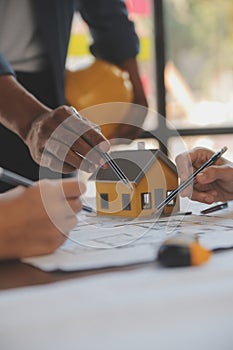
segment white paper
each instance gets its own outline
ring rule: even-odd
[[[226,247],[233,246],[233,207],[231,202],[229,208],[207,215],[202,215],[198,214],[203,207],[198,203],[191,203],[191,208],[197,214],[186,216],[182,215],[159,219],[153,218],[144,218],[135,220],[98,217],[83,213],[79,215],[79,224],[76,229],[71,232],[70,237],[65,244],[52,254],[45,256],[24,259],[24,262],[31,264],[45,271],[61,270],[66,271],[94,269],[99,268],[135,264],[149,262],[155,260],[160,244],[167,238],[179,233],[197,235],[201,244],[205,247],[211,249],[218,247]]]

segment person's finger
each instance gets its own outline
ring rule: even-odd
[[[210,159],[210,157],[215,153],[211,150],[206,148],[201,147],[197,147],[195,148],[189,152],[190,159],[195,170],[201,167],[206,161]],[[217,165],[223,165],[227,163],[226,159],[222,157],[215,161],[216,166]]]
[[[193,172],[195,170],[199,168],[212,156],[214,152],[208,149],[204,148],[197,147],[188,152],[185,152],[177,156],[176,159],[177,168],[179,176],[182,182],[186,180]]]
[[[54,139],[50,138],[46,145],[46,149],[41,160],[41,165],[48,167],[57,171],[63,172],[63,166],[59,168],[58,166],[61,166],[61,164],[65,163],[72,167],[73,169],[77,169],[81,168],[83,170],[87,172],[92,172],[95,170],[95,166],[86,159],[80,155],[70,150],[68,146]],[[60,162],[56,165],[56,160],[57,158]]]
[[[76,213],[80,212],[82,209],[82,203],[80,199],[74,198],[68,198],[68,202],[73,212]]]
[[[219,180],[226,182],[232,181],[233,177],[233,168],[227,165],[220,165],[218,166],[214,165],[205,169],[200,173],[197,176],[197,182],[201,184],[209,184]]]
[[[181,197],[187,197],[194,200],[198,200],[197,194],[201,193],[201,198],[203,202],[204,193],[205,194],[209,193],[208,194],[215,197],[217,194],[216,190],[214,189],[212,184],[200,184],[196,182],[196,179],[195,182],[186,188],[180,193]]]
[[[81,155],[91,163],[102,166],[102,165],[106,163],[106,161],[102,156],[103,151],[101,153],[96,150],[97,146],[92,147],[84,140],[81,137],[75,141],[71,148],[71,150]]]
[[[65,158],[65,163],[69,164],[70,165],[76,169],[79,169],[88,172],[94,172],[96,168],[96,166],[88,160],[85,158],[84,158],[71,150],[68,150],[68,151]]]
[[[78,182],[77,179],[77,178],[69,178],[71,179],[66,179],[62,181],[63,190],[65,198],[71,199],[75,199],[79,197],[86,191],[86,187],[82,182]],[[59,187],[59,184],[58,185]]]
[[[108,152],[110,148],[110,145],[106,138],[97,130],[97,125],[95,129],[92,122],[90,125],[89,121],[82,117],[81,119],[75,114],[72,108],[67,107],[63,110],[61,109],[57,109],[56,118],[61,123],[63,123],[63,126],[71,131],[75,132],[79,136],[83,138],[83,140],[93,147],[96,146],[102,152]]]
[[[193,191],[192,196],[189,198],[192,199],[194,201],[203,202],[201,203],[211,204],[216,201],[216,193],[215,191],[201,192],[197,191]]]
[[[63,162],[57,158],[52,154],[49,152],[44,152],[40,164],[40,166],[48,168],[52,170],[53,171],[59,172],[64,174],[68,174],[73,172],[77,169],[72,166],[64,162]]]
[[[109,151],[110,147],[110,144],[108,140],[104,137],[102,133],[96,131],[96,130],[90,128],[85,132],[81,136],[83,140],[93,147],[96,147],[96,151],[103,152],[105,153]]]

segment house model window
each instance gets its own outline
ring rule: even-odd
[[[109,201],[108,194],[106,193],[102,193],[100,194],[101,202],[101,208],[104,209],[108,209],[109,207]]]
[[[151,201],[151,193],[147,192],[149,193],[142,193],[141,196],[141,209],[151,209],[152,206]]]
[[[165,198],[166,196],[178,186],[178,177],[175,165],[169,159],[166,155],[159,150],[155,149],[147,150],[133,150],[117,151],[111,152],[111,156],[122,171],[129,180],[134,191],[130,191],[114,172],[111,167],[104,169],[100,167],[91,177],[90,180],[95,181],[96,189],[96,201],[97,215],[121,216],[130,217],[147,216],[155,213],[158,206]],[[175,200],[164,207],[163,214],[168,215],[179,210],[179,199]]]
[[[166,205],[170,206],[174,206],[176,201],[176,198],[174,198]],[[171,191],[167,191],[167,196],[171,194],[172,191],[170,190]]]

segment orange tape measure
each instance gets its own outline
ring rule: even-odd
[[[162,266],[171,267],[194,266],[200,265],[208,261],[212,254],[212,251],[202,247],[198,241],[198,237],[191,235],[179,234],[164,241],[161,246],[159,250],[157,259]]]

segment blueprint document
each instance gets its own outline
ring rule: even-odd
[[[189,235],[194,234],[198,236],[200,244],[207,248],[212,249],[218,247],[226,247],[233,246],[233,203],[230,202],[228,208],[208,215],[201,215],[199,210],[203,209],[203,205],[191,203],[189,209],[193,210],[193,215],[176,215],[168,217],[149,217],[138,219],[99,217],[92,213],[82,213],[78,215],[78,226],[70,233],[69,237],[63,245],[52,254],[44,256],[24,259],[23,261],[46,271],[62,270],[63,271],[77,271],[142,263],[155,261],[160,244],[166,239],[176,234],[181,233]]]

